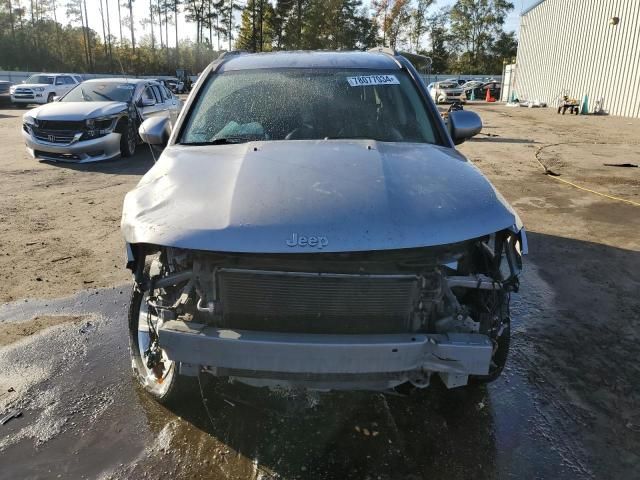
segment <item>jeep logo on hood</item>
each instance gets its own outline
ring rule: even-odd
[[[329,242],[327,236],[310,236],[300,235],[294,232],[291,237],[287,239],[286,244],[290,247],[310,247],[320,249],[322,249],[328,246]]]

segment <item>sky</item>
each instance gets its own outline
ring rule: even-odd
[[[148,27],[145,30],[138,21],[148,16],[149,8],[149,0],[134,0],[134,17],[136,18],[135,33],[137,39],[144,35],[149,35],[150,31]],[[515,7],[507,19],[505,26],[505,30],[510,31],[512,30],[517,32],[519,27],[519,15],[522,10],[533,4],[537,0],[511,0]],[[86,0],[90,27],[102,36],[102,27],[100,15],[100,0]],[[178,25],[180,39],[188,37],[195,41],[195,25],[191,23],[187,23],[184,18],[184,13],[179,14],[179,21]],[[119,33],[117,9],[117,4],[118,0],[102,0],[103,4],[107,1],[109,2],[109,10],[111,21],[111,29],[112,35],[118,37]],[[436,0],[436,4],[432,9],[436,9],[454,4],[455,0]],[[169,41],[171,47],[175,45],[174,28],[170,23],[169,28]],[[123,36],[129,37],[126,32],[128,31],[123,25]],[[123,18],[127,13],[123,8],[122,13]],[[59,7],[60,11],[59,14],[63,13],[63,7]],[[159,35],[156,27],[155,36]],[[62,14],[58,18],[65,18]],[[367,0],[362,3],[367,4]]]

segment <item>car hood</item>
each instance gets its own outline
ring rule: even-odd
[[[53,85],[51,84],[31,84],[22,83],[15,85],[18,87],[30,88],[43,87],[47,88],[49,87],[53,87]]]
[[[55,102],[43,105],[28,112],[30,117],[40,120],[67,120],[71,121],[106,116],[118,113],[126,109],[128,104],[121,102],[106,101],[108,102]]]
[[[198,250],[263,253],[334,252],[408,248],[448,244],[485,235],[511,226],[522,227],[519,218],[478,169],[453,149],[423,144],[407,144],[338,140],[253,142],[235,145],[203,146],[169,146],[157,163],[125,197],[122,221],[123,234],[128,243],[146,243]]]

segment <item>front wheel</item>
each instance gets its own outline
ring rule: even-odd
[[[122,157],[129,157],[134,155],[136,149],[137,139],[137,135],[135,129],[135,123],[129,120],[121,133],[120,150]]]
[[[161,403],[166,404],[172,403],[183,394],[188,386],[188,379],[179,375],[177,363],[169,360],[165,353],[157,344],[156,330],[159,319],[156,312],[148,305],[149,291],[144,291],[139,285],[134,285],[129,306],[128,323],[131,364],[134,378],[144,390]],[[144,272],[148,274],[149,268]]]
[[[493,343],[493,353],[488,374],[470,377],[477,383],[489,383],[494,381],[500,377],[504,369],[507,362],[510,346],[510,324],[509,303],[510,299],[508,295],[501,292],[497,297],[500,303],[492,314],[483,313],[479,314],[479,320],[482,326],[481,332],[489,335]]]

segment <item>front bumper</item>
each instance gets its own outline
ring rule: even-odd
[[[32,94],[15,94],[11,95],[11,102],[15,104],[46,104],[48,97],[43,93],[36,93]]]
[[[351,335],[280,333],[222,329],[173,320],[166,322],[159,328],[159,343],[169,358],[189,367],[205,368],[209,373],[241,379],[268,380],[270,384],[291,385],[314,389],[333,390],[350,389],[384,390],[408,382],[420,387],[428,386],[430,373],[438,373],[448,388],[467,384],[469,375],[486,375],[489,371],[493,347],[487,336],[479,334],[401,334]]]
[[[106,160],[114,158],[120,155],[120,142],[121,134],[113,132],[100,138],[89,140],[76,141],[66,144],[47,142],[37,139],[22,129],[22,135],[26,143],[27,150],[32,157],[40,160],[69,162],[78,163],[85,163]]]

